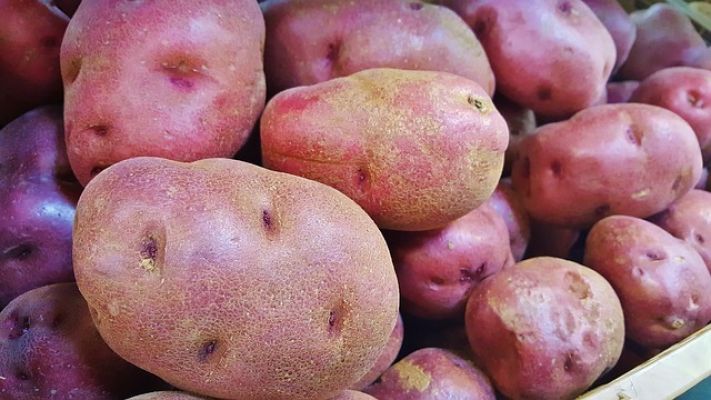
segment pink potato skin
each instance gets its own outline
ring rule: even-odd
[[[0,4],[0,13],[2,20],[0,27],[0,128],[24,113],[36,107],[60,102],[62,97],[62,85],[59,62],[60,45],[69,20],[66,14],[46,1],[36,0],[2,0]]]
[[[261,138],[263,162],[267,168],[305,177],[334,187],[354,200],[373,218],[380,228],[404,231],[420,231],[440,228],[482,204],[493,193],[501,173],[508,136],[506,124],[483,89],[474,82],[452,74],[440,72],[385,69],[371,69],[311,86],[296,88],[282,92],[270,100],[261,119]]]
[[[611,82],[607,84],[607,104],[614,104],[625,103],[630,102],[630,100],[635,91],[639,87],[640,83],[639,81],[625,81],[621,82]]]
[[[71,254],[72,242],[72,229],[76,203],[82,189],[73,176],[66,157],[60,107],[48,106],[28,112],[0,130],[0,211],[0,278],[0,310],[17,296],[29,290],[53,283],[74,281]]]
[[[490,95],[494,93],[495,82],[494,75],[485,52],[475,35],[463,20],[449,9],[417,0],[334,0],[326,2],[319,0],[272,0],[262,4],[267,30],[267,40],[265,50],[265,68],[270,94],[293,87],[313,84],[372,68],[388,68],[450,72],[475,81]]]
[[[345,390],[331,400],[379,400],[365,393],[359,391],[349,390]]]
[[[404,327],[402,317],[398,314],[398,320],[384,349],[379,357],[368,373],[367,373],[357,382],[351,386],[351,389],[358,391],[364,389],[380,377],[381,374],[391,366],[397,357],[401,349],[404,336]]]
[[[628,58],[619,71],[620,78],[627,80],[635,80],[642,81],[657,71],[667,68],[677,66],[702,67],[711,68],[711,57],[703,39],[687,16],[680,11],[668,4],[660,3],[643,10],[635,11],[630,15],[637,28],[637,36]]]
[[[147,393],[133,397],[127,400],[211,400],[206,397],[200,397],[186,393],[182,392],[172,391],[161,391],[157,392]]]
[[[258,4],[252,0],[204,0],[185,2],[176,7],[175,2],[168,0],[143,1],[96,0],[83,2],[69,24],[61,49],[61,64],[65,93],[65,126],[67,150],[72,169],[83,186],[100,171],[118,161],[139,156],[156,156],[182,161],[191,161],[214,157],[232,157],[245,142],[264,105],[265,83],[262,67],[262,51],[265,32],[264,23]]]
[[[515,262],[522,261],[531,237],[530,219],[518,195],[513,189],[510,179],[502,179],[494,192],[487,202],[503,219],[506,224],[509,235],[511,252]]]
[[[606,28],[610,34],[615,44],[616,50],[616,59],[613,71],[616,71],[627,59],[636,37],[637,29],[626,10],[621,6],[618,0],[582,0],[591,9]]]
[[[67,400],[105,400],[124,399],[145,390],[154,390],[162,387],[160,381],[118,357],[103,341],[93,324],[87,305],[73,282],[50,285],[27,292],[13,300],[0,314],[0,377],[0,398],[16,400],[37,400],[44,399]]]
[[[325,400],[348,388],[370,370],[386,346],[398,316],[399,299],[396,276],[385,240],[375,224],[359,206],[337,191],[319,183],[230,159],[211,159],[185,163],[147,156],[119,162],[98,175],[85,189],[78,204],[74,234],[73,263],[78,285],[90,307],[95,325],[109,346],[124,358],[182,390],[229,400]]]
[[[711,275],[702,259],[692,246],[674,237],[659,227],[647,221],[627,216],[612,216],[602,220],[593,227],[587,239],[584,263],[604,276],[615,289],[620,298],[626,317],[625,321],[628,338],[646,347],[661,348],[676,343],[707,324],[711,319]]]
[[[559,400],[572,399],[583,392],[600,376],[615,365],[622,351],[624,339],[624,323],[621,305],[611,286],[596,272],[573,262],[549,257],[540,257],[526,260],[486,281],[474,290],[468,302],[465,321],[469,342],[476,357],[499,391],[512,399],[542,399]]]
[[[632,102],[651,104],[668,109],[680,116],[693,128],[699,143],[705,161],[711,160],[711,71],[702,69],[686,67],[674,67],[658,71],[651,75],[642,82],[631,98]]]
[[[692,190],[674,203],[666,210],[652,219],[652,221],[675,237],[685,241],[697,251],[704,261],[710,272],[711,270],[711,193],[703,190]]]
[[[453,9],[470,25],[485,48],[496,77],[497,90],[508,98],[541,115],[553,118],[564,118],[592,105],[604,95],[605,86],[615,62],[615,45],[610,34],[588,6],[580,0],[444,0],[443,3]]]
[[[586,109],[567,121],[543,126],[521,143],[518,159],[514,162],[512,175],[514,189],[519,193],[531,218],[544,223],[571,228],[584,228],[609,215],[620,214],[645,218],[662,211],[692,188],[698,182],[702,168],[701,153],[693,130],[682,118],[663,108],[641,104],[613,104]]]
[[[381,380],[368,388],[366,392],[378,399],[397,400],[495,400],[494,391],[487,377],[468,361],[447,350],[436,348],[425,348],[413,352],[394,365],[382,375]]]

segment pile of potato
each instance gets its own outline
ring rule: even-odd
[[[677,8],[661,3],[629,13],[617,0],[279,0],[0,0],[0,400],[69,399],[96,400],[349,400],[572,399],[708,325],[711,320],[711,196],[705,189],[711,155],[711,51],[691,19]]]

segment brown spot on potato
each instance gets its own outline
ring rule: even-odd
[[[562,13],[568,15],[572,14],[572,11],[573,7],[569,0],[565,0],[560,2],[559,2],[557,6],[558,10]]]
[[[15,373],[15,375],[17,379],[22,381],[26,381],[30,380],[30,376],[27,372],[23,371],[20,370]]]
[[[333,63],[338,59],[340,55],[341,47],[340,43],[336,42],[332,42],[331,44],[330,42],[327,48],[326,57],[329,62]]]
[[[218,343],[217,340],[211,340],[204,343],[201,347],[198,353],[198,360],[201,362],[206,362],[211,355],[215,352]]]
[[[65,82],[70,84],[75,82],[78,77],[82,67],[82,63],[83,63],[81,58],[78,58],[71,61],[69,65],[65,74]]]
[[[662,317],[661,320],[663,324],[664,325],[670,330],[677,330],[683,328],[686,324],[686,322],[682,319],[678,317],[672,317],[666,318]]]
[[[41,40],[40,42],[42,47],[47,48],[54,48],[59,47],[60,43],[60,41],[58,38],[54,36],[49,36],[51,37],[46,37]]]
[[[652,261],[661,261],[665,259],[666,259],[666,257],[665,253],[661,250],[649,249],[651,250],[647,250],[645,254],[648,259]]]
[[[344,322],[346,315],[347,311],[346,304],[341,300],[338,304],[329,311],[327,327],[327,331],[330,336],[335,336],[339,335],[343,328]]]
[[[568,286],[569,291],[575,295],[578,299],[583,300],[590,298],[592,296],[592,292],[590,286],[587,281],[578,274],[573,272],[566,272],[565,276],[565,280]]]
[[[157,263],[158,245],[157,241],[154,237],[150,236],[144,240],[141,246],[140,254],[141,258],[139,263],[140,267],[149,272],[154,271],[157,267]]]
[[[3,254],[6,258],[18,260],[22,261],[28,259],[35,252],[36,248],[34,245],[28,243],[25,243],[12,247],[4,252]]]
[[[552,89],[550,86],[546,85],[542,85],[538,87],[536,94],[539,100],[543,101],[547,101],[552,99]]]
[[[445,280],[440,277],[435,276],[430,278],[430,282],[435,285],[441,285],[445,284]]]
[[[271,215],[268,210],[263,210],[262,213],[262,222],[265,229],[270,230],[272,229],[272,219]]]
[[[365,169],[363,168],[358,168],[356,172],[356,182],[358,186],[361,190],[365,190],[365,185],[368,179],[368,175]]]
[[[610,205],[606,204],[604,204],[594,209],[594,214],[597,218],[601,218],[605,217],[609,213],[611,209]]]
[[[550,167],[553,174],[556,178],[560,178],[562,175],[562,165],[560,161],[556,160],[552,162]]]
[[[678,191],[683,180],[683,174],[682,176],[681,174],[677,176],[672,185],[672,191],[676,192],[677,191]]]
[[[394,365],[392,368],[397,374],[402,388],[406,391],[415,390],[419,392],[423,392],[430,386],[432,379],[431,375],[419,366],[407,360],[402,360]]]
[[[705,238],[698,232],[694,234],[694,238],[696,242],[700,244],[704,244],[705,242]]]
[[[687,99],[689,103],[692,107],[698,108],[702,108],[704,107],[704,103],[701,94],[696,90],[690,90],[687,94]]]
[[[481,7],[476,14],[476,18],[473,25],[473,29],[476,35],[481,38],[489,34],[495,25],[498,18],[497,12],[494,8],[490,7]]]
[[[489,102],[482,98],[471,95],[467,96],[467,103],[473,106],[482,114],[487,114],[491,112],[493,108]]]
[[[629,141],[633,144],[639,147],[642,143],[642,133],[637,130],[635,126],[631,125],[626,130],[626,136]]]
[[[573,373],[580,361],[580,358],[576,351],[571,351],[566,354],[564,362],[564,370],[569,373]]]
[[[105,124],[98,124],[90,126],[87,129],[91,131],[98,136],[102,137],[106,136],[109,132],[109,127]]]
[[[409,4],[409,8],[412,10],[417,11],[421,10],[423,7],[423,3],[413,2]]]

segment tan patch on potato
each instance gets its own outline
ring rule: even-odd
[[[393,370],[398,374],[403,389],[408,390],[415,390],[422,392],[428,388],[431,382],[431,375],[429,374],[420,367],[409,361],[404,360],[393,366]]]

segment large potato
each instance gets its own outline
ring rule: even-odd
[[[495,84],[493,72],[483,48],[465,22],[449,9],[417,0],[270,0],[263,5],[267,31],[265,54],[265,67],[269,91],[273,93],[296,86],[309,85],[372,68],[391,68],[450,72],[477,82],[492,96]]]
[[[609,33],[588,6],[579,0],[443,0],[443,3],[454,9],[474,30],[485,49],[495,73],[497,88],[506,97],[547,117],[562,118],[595,104],[604,94],[605,86],[615,63],[615,45]]]
[[[171,0],[137,1],[94,0],[83,2],[69,24],[61,49],[61,63],[65,92],[65,120],[67,151],[72,168],[80,182],[84,185],[98,172],[116,162],[136,156],[156,156],[185,161],[214,157],[232,157],[244,143],[264,106],[265,90],[262,57],[265,28],[259,7],[254,0],[209,0],[176,2]]]
[[[674,237],[656,225],[641,219],[624,216],[612,216],[599,221],[591,230],[587,239],[584,263],[604,276],[612,285],[619,296],[626,316],[625,321],[628,337],[641,345],[654,348],[667,346],[679,341],[711,321],[711,276],[702,259],[692,246]]]
[[[368,372],[357,382],[351,386],[352,389],[357,390],[362,390],[379,378],[383,372],[391,366],[400,352],[404,336],[404,327],[402,318],[399,314],[396,324],[385,347],[376,361]]]
[[[711,71],[702,69],[686,67],[675,67],[661,70],[651,75],[642,82],[631,98],[631,102],[646,103],[662,107],[672,111],[686,120],[694,130],[703,154],[705,162],[711,159]]]
[[[581,227],[588,226],[608,215],[621,214],[645,218],[663,210],[693,187],[699,179],[702,167],[701,153],[693,130],[682,118],[667,110],[654,106],[639,104],[617,104],[598,106],[584,110],[567,121],[543,126],[521,142],[518,158],[513,165],[513,183],[531,217],[541,222],[568,227]]]
[[[326,185],[233,160],[211,159],[189,164],[155,158],[137,158],[118,163],[98,176],[86,188],[78,204],[74,241],[74,267],[78,285],[90,306],[96,326],[110,347],[125,359],[157,375],[183,390],[225,399],[244,400],[261,399],[324,400],[351,386],[369,370],[385,348],[398,316],[398,284],[385,241],[372,220],[352,201]]]
[[[610,34],[614,42],[616,49],[616,60],[614,66],[613,71],[617,70],[627,59],[636,37],[636,26],[626,11],[620,4],[618,0],[582,0],[591,9],[606,28]]]
[[[160,381],[121,359],[107,347],[94,326],[86,303],[73,283],[51,285],[29,291],[13,300],[0,314],[0,397],[4,400],[33,400],[56,399],[106,400],[123,399],[146,390],[156,390]]]
[[[60,107],[43,107],[27,113],[0,130],[0,310],[15,297],[29,290],[52,283],[74,281],[71,259],[72,228],[76,204],[81,188],[72,175],[65,153],[61,111]]]
[[[496,189],[487,202],[502,218],[506,224],[509,235],[511,252],[514,260],[518,261],[522,260],[526,251],[531,235],[530,220],[518,194],[513,190],[510,179],[505,179],[500,181]]]
[[[585,390],[602,374],[614,366],[622,351],[624,339],[624,323],[621,305],[611,286],[596,272],[573,262],[555,258],[541,257],[526,260],[484,282],[474,290],[468,302],[465,321],[469,342],[476,357],[501,392],[512,399],[564,400],[574,398]]]
[[[468,361],[444,349],[432,348],[425,348],[414,352],[402,359],[383,374],[380,380],[365,391],[380,400],[495,400],[494,392],[487,377]]]
[[[439,230],[416,232],[392,232],[388,237],[388,241],[398,279],[402,300],[403,310],[409,314],[425,319],[441,319],[462,318],[467,299],[473,288],[486,278],[499,272],[504,267],[511,256],[511,251],[507,226],[503,219],[489,204],[485,203],[476,209]]]
[[[449,73],[387,69],[372,69],[311,86],[296,88],[280,93],[268,103],[261,120],[261,139],[264,165],[269,168],[316,180],[340,190],[362,206],[381,228],[410,231],[440,228],[476,208],[492,194],[502,170],[503,156],[508,140],[507,125],[483,89],[474,82]]]
[[[62,95],[62,86],[59,62],[60,44],[70,18],[49,1],[35,0],[0,0],[0,15],[2,19],[0,26],[0,128],[27,111],[39,106],[59,102]]]

